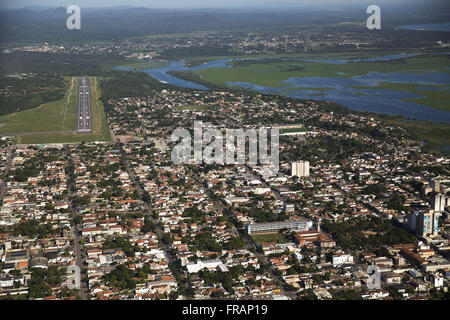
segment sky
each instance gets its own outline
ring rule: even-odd
[[[286,7],[303,7],[313,4],[317,7],[321,7],[331,9],[337,8],[348,5],[360,5],[364,3],[380,5],[384,3],[405,3],[412,2],[412,0],[319,0],[229,0],[0,0],[0,7],[20,8],[30,6],[59,6],[66,7],[70,5],[77,5],[81,7],[103,7],[128,6],[136,6],[154,8],[177,8],[181,9],[190,8],[194,9],[201,8],[223,8],[256,7],[275,7],[279,8]]]

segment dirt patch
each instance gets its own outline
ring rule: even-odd
[[[0,128],[4,127],[6,124],[7,123],[0,123]]]
[[[364,231],[362,232],[365,238],[369,238],[369,236],[373,236],[379,234],[379,232],[369,231]],[[384,234],[384,232],[380,232],[380,234]]]

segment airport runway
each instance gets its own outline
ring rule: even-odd
[[[91,133],[92,131],[91,107],[90,102],[90,82],[88,77],[83,77],[78,79],[78,95],[79,99],[78,108],[78,127],[77,129],[78,133]]]

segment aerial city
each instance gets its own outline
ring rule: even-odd
[[[342,1],[205,1],[168,1],[6,0],[0,6],[0,300],[143,300],[216,301],[369,300],[449,300],[450,280],[450,3],[438,0]],[[182,315],[217,314],[228,310],[201,309],[188,304]],[[253,305],[261,315],[267,312],[267,306]]]

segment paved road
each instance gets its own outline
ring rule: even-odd
[[[2,183],[0,186],[0,204],[3,199],[6,192],[8,174],[11,168],[15,152],[15,147],[10,147],[10,152],[8,157],[7,164],[5,168],[3,177],[1,177],[2,179]]]
[[[82,257],[81,245],[80,240],[81,240],[80,235],[79,225],[74,225],[73,232],[74,246],[75,260],[75,264],[80,268],[81,273],[83,269],[85,263]],[[79,292],[82,300],[88,300],[88,293],[87,280],[86,276],[82,272],[81,278],[81,287]],[[67,185],[70,195],[70,201],[73,217],[76,217],[79,213],[73,205],[73,200],[75,196],[72,191],[72,184],[69,182],[71,177],[69,174],[68,178]],[[70,159],[69,149],[66,145],[66,156]]]
[[[246,244],[247,249],[251,249],[260,260],[261,261],[268,266],[268,270],[271,278],[277,281],[281,284],[280,287],[281,294],[288,296],[292,300],[296,299],[296,295],[297,294],[285,291],[283,285],[284,282],[282,278],[276,274],[274,269],[270,262],[262,253],[258,252],[255,243],[244,237],[243,238]],[[170,254],[170,247],[162,241],[163,232],[161,228],[158,224],[158,221],[152,217],[151,212],[152,211],[148,203],[144,202],[147,216],[150,217],[156,226],[155,231],[159,239],[160,244],[170,262],[176,262],[177,259]],[[129,160],[122,148],[122,154],[125,166],[141,198],[143,197],[145,191],[129,162]],[[225,206],[219,201],[214,201],[216,209],[222,212],[225,210]],[[195,179],[200,185],[199,177],[193,172],[191,172],[191,177]],[[232,225],[232,230],[235,235],[239,235],[240,234],[235,225]],[[113,135],[113,140],[116,144],[119,140]],[[181,279],[185,280],[185,275],[180,273]],[[256,178],[250,168],[247,168],[252,175]],[[279,193],[277,198],[282,197]],[[189,299],[192,297],[184,297]]]
[[[246,174],[250,176],[252,180],[259,180],[261,183],[261,187],[268,188],[270,188],[276,200],[283,201],[283,203],[288,202],[280,193],[277,189],[269,185],[263,178],[263,177],[255,173],[251,167],[247,164],[246,163],[244,167],[246,170]]]
[[[169,263],[176,263],[178,259],[172,255],[170,246],[164,243],[163,238],[164,233],[159,223],[159,221],[152,216],[152,209],[147,202],[143,201],[145,208],[145,215],[152,221],[155,226],[154,232],[158,238],[159,244],[164,252],[167,259]],[[141,199],[144,197],[145,191],[139,179],[136,175],[134,170],[131,165],[125,151],[121,148],[122,155],[126,169]],[[118,143],[119,142],[116,136],[112,135],[114,143]],[[180,273],[179,275],[182,281],[186,279],[184,274]],[[187,284],[183,285],[182,283],[178,282],[178,286],[184,286],[185,290],[187,288]],[[192,297],[188,296],[184,296],[185,299],[192,299]]]
[[[268,267],[268,271],[271,278],[276,281],[280,284],[280,291],[281,295],[287,296],[290,300],[295,300],[297,297],[295,292],[289,292],[284,289],[284,280],[281,276],[277,275],[273,266],[267,257],[259,251],[257,246],[253,240],[251,240],[251,237],[242,236],[241,238],[243,239],[246,245],[246,249],[252,250],[256,257],[261,261]],[[213,199],[215,209],[223,213],[227,207],[220,201]],[[190,175],[198,184],[202,184],[199,175],[194,172],[190,170]],[[236,236],[241,236],[241,235],[236,225],[232,224],[232,233]],[[251,175],[254,180],[258,177],[252,172],[249,166],[247,173]],[[262,182],[262,178],[257,178],[260,179]],[[265,186],[269,187],[267,184]]]
[[[83,77],[78,79],[78,95],[79,99],[78,108],[78,116],[77,120],[78,126],[78,133],[91,133],[92,131],[91,107],[90,102],[90,81],[88,77]]]

